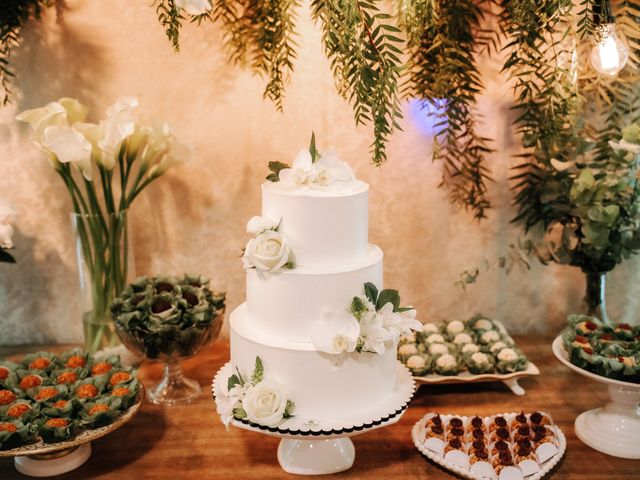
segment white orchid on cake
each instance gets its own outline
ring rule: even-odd
[[[277,184],[280,189],[293,191],[316,190],[338,193],[351,187],[356,180],[352,169],[332,151],[319,152],[316,146],[314,133],[312,133],[309,149],[300,151],[291,166],[282,162],[269,162],[269,168],[272,172],[266,179]]]
[[[227,388],[228,392],[226,398],[218,399],[217,406],[217,411],[227,430],[232,419],[247,420],[252,423],[273,427],[279,425],[286,419],[291,418],[295,404],[287,396],[284,386],[272,378],[264,378],[264,367],[260,357],[256,357],[255,367],[250,379],[246,381],[239,371],[228,379]]]
[[[247,224],[247,233],[253,234],[254,238],[250,239],[243,251],[242,259],[245,270],[254,269],[265,272],[276,273],[285,269],[291,269],[295,267],[295,264],[292,251],[286,238],[279,232],[280,222],[276,222],[265,217],[253,216]]]
[[[364,286],[364,295],[354,297],[348,310],[337,312],[326,312],[321,320],[314,323],[311,328],[311,341],[319,351],[330,354],[337,354],[355,352],[366,352],[378,354],[384,354],[390,344],[394,344],[401,335],[411,335],[413,331],[422,331],[422,323],[416,319],[416,310],[412,307],[400,307],[400,297],[397,290],[386,289],[379,292],[374,284],[367,282]]]

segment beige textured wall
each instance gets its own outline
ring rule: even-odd
[[[363,180],[371,184],[370,239],[384,248],[386,285],[400,289],[403,299],[416,305],[423,320],[463,317],[479,311],[502,319],[515,331],[558,331],[565,313],[579,309],[583,288],[581,275],[569,267],[537,266],[528,272],[489,272],[465,294],[452,285],[460,272],[484,259],[503,254],[520,231],[508,224],[513,214],[506,180],[517,143],[512,136],[509,115],[510,93],[495,64],[486,63],[487,93],[478,106],[486,118],[485,133],[496,139],[497,152],[491,159],[495,177],[491,195],[496,207],[482,224],[447,204],[445,191],[438,189],[441,165],[429,161],[431,140],[418,131],[408,117],[389,143],[389,164],[377,169],[368,164],[369,129],[354,127],[350,107],[335,93],[328,65],[321,51],[318,30],[310,23],[306,6],[299,13],[300,51],[282,115],[261,98],[264,81],[225,63],[219,31],[211,26],[183,28],[182,54],[173,53],[148,1],[112,0],[70,0],[60,17],[50,11],[39,25],[32,22],[14,59],[20,93],[16,104],[0,109],[0,195],[12,201],[19,210],[15,240],[18,265],[0,265],[0,344],[52,341],[65,342],[81,340],[74,256],[69,219],[70,203],[64,186],[29,139],[28,131],[13,120],[16,111],[41,105],[60,96],[76,96],[99,114],[120,95],[138,95],[144,113],[167,120],[182,139],[196,147],[193,162],[175,169],[146,191],[134,206],[131,218],[137,267],[139,274],[200,272],[211,277],[216,288],[227,290],[229,307],[236,307],[244,298],[244,276],[238,256],[246,240],[243,227],[250,216],[260,212],[259,188],[269,160],[291,160],[314,129],[321,145],[336,147]],[[629,262],[610,276],[610,310],[616,318],[635,321],[638,305],[637,262]]]

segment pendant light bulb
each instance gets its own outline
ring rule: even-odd
[[[623,69],[628,60],[628,49],[616,32],[616,28],[614,23],[606,23],[598,26],[595,33],[596,43],[591,53],[590,57],[591,63],[595,70],[603,75],[613,77],[617,75],[619,71]]]

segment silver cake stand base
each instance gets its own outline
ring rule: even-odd
[[[286,420],[277,427],[268,427],[243,420],[232,420],[231,425],[238,428],[281,438],[278,448],[277,457],[281,468],[288,473],[302,475],[319,475],[336,473],[350,469],[355,461],[355,447],[349,437],[396,423],[402,417],[415,391],[415,384],[412,376],[408,369],[398,362],[396,384],[391,394],[385,399],[368,409],[352,421],[337,422],[333,420],[321,419],[301,419],[296,417]],[[227,394],[226,382],[233,372],[231,363],[227,363],[218,372],[212,382],[212,392],[216,403]]]

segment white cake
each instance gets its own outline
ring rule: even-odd
[[[231,362],[234,370],[250,377],[258,356],[263,361],[265,376],[275,380],[286,388],[287,395],[295,404],[295,416],[305,419],[336,420],[348,419],[350,415],[385,399],[394,389],[397,368],[396,353],[397,339],[388,340],[383,354],[351,351],[335,355],[318,351],[311,339],[311,326],[329,312],[347,312],[354,297],[363,295],[365,282],[371,282],[381,291],[383,284],[383,254],[380,248],[368,242],[368,184],[355,179],[349,168],[350,176],[322,185],[296,180],[292,182],[267,182],[262,185],[262,216],[278,224],[277,232],[287,240],[296,268],[267,272],[258,268],[246,268],[247,300],[230,315],[231,345]],[[343,171],[333,172],[338,177]]]

